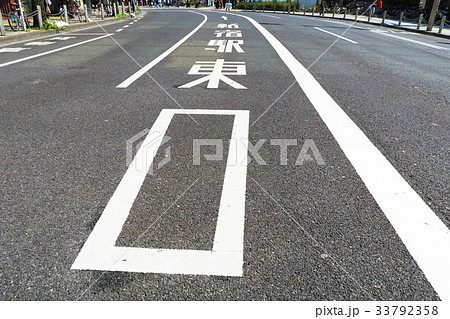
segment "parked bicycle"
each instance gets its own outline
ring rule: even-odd
[[[70,1],[69,3],[68,16],[69,18],[74,19],[78,18],[79,22],[83,22],[83,16],[85,15],[84,10],[81,9],[81,6],[78,1]]]
[[[19,3],[11,3],[11,4],[14,8],[13,10],[8,13],[8,21],[9,25],[13,31],[18,31],[19,29],[24,27],[22,20],[22,18],[20,12],[20,7]],[[30,26],[30,22],[28,16],[24,10],[23,9],[23,5],[22,7],[23,19],[27,28],[31,27]]]

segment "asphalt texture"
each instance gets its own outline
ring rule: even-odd
[[[438,296],[349,161],[282,60],[258,30],[242,17],[213,10],[162,9],[144,11],[143,18],[125,28],[131,21],[58,35],[72,39],[52,40],[55,36],[0,47],[5,48],[30,48],[16,53],[0,53],[0,65],[109,34],[105,38],[0,68],[0,185],[2,222],[0,226],[0,300],[440,300]],[[248,165],[246,192],[243,277],[77,270],[70,269],[126,171],[126,141],[152,126],[162,109],[180,109],[250,110],[249,143],[265,140],[259,151],[265,166],[253,158]],[[257,21],[280,41],[311,73],[443,222],[450,228],[449,176],[450,90],[450,42],[445,39],[364,25],[308,17],[241,12]],[[124,247],[211,250],[233,122],[231,116],[207,115],[176,115],[165,134],[171,138],[156,154],[156,163],[164,159],[166,146],[171,148],[170,162],[147,176],[115,245]],[[221,81],[217,89],[208,89],[205,82],[189,89],[178,87],[201,77],[187,73],[196,62],[217,60],[245,62],[246,74],[228,76],[248,89],[240,91]],[[205,49],[221,23],[237,23],[242,33],[242,52],[221,53]],[[201,165],[192,165],[193,139],[222,139],[224,152],[222,161],[202,161]],[[115,87],[181,39],[203,21],[204,15],[208,18],[205,24],[184,43],[126,89]],[[319,165],[314,160],[295,165],[303,144],[308,139],[313,139],[326,165]],[[296,139],[297,145],[288,147],[287,164],[280,163],[280,147],[270,143],[274,139]],[[314,26],[340,35],[348,28],[344,36],[359,43],[350,43],[318,30]],[[387,34],[446,48],[442,50],[391,37]],[[43,46],[27,46],[36,41],[55,43]],[[214,154],[214,147],[203,147],[201,153]]]

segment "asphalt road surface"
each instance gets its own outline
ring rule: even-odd
[[[176,9],[145,10],[136,19],[75,32],[0,46],[0,213],[0,300],[441,300],[450,300],[450,177],[449,173],[450,93],[450,40],[361,24],[308,17],[263,13]]]

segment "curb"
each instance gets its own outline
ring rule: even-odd
[[[114,18],[108,21],[104,20],[99,21],[95,22],[83,23],[76,25],[72,27],[70,26],[63,31],[49,30],[42,31],[34,30],[36,31],[14,33],[9,35],[4,36],[0,36],[0,45],[2,45],[16,42],[20,42],[38,38],[52,36],[52,35],[69,33],[73,31],[91,28],[99,26],[109,25],[132,19],[129,16],[121,18]],[[136,17],[142,14],[137,11]]]

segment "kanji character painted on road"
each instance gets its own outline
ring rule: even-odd
[[[223,53],[225,52],[229,53],[233,52],[233,50],[239,53],[243,53],[244,52],[240,45],[244,44],[243,43],[243,40],[210,40],[208,44],[208,46],[218,46],[218,48],[217,52]]]
[[[222,37],[222,35],[225,35],[225,37],[230,38],[228,37],[235,38],[241,38],[242,36],[242,32],[239,30],[216,30],[215,33],[218,38]]]
[[[246,87],[232,80],[224,75],[246,75],[246,69],[245,62],[227,62],[223,59],[218,59],[215,61],[199,61],[194,64],[188,73],[188,75],[206,75],[206,76],[188,83],[179,87],[180,88],[191,88],[204,82],[208,82],[207,88],[218,88],[221,80],[236,89],[246,89]]]

